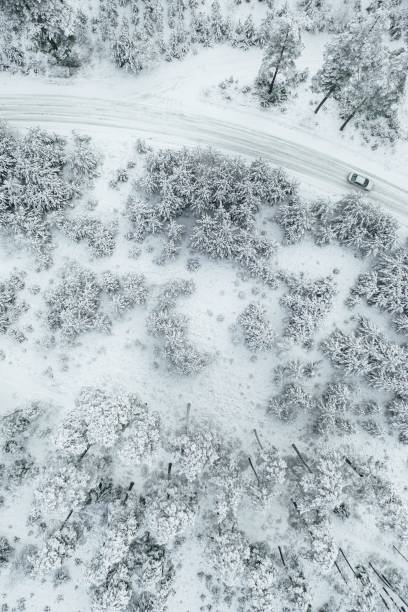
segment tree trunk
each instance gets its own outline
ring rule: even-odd
[[[343,131],[344,129],[352,118],[353,118],[358,111],[365,103],[367,99],[368,98],[364,98],[364,99],[352,112],[346,119],[343,123],[340,128],[340,131]]]
[[[258,486],[260,483],[260,479],[258,474],[255,468],[251,459],[251,457],[248,457],[249,464],[253,472],[254,473],[258,483]]]
[[[256,429],[253,430],[258,444],[261,450],[263,449],[263,446],[261,442],[258,434]]]
[[[312,471],[310,467],[306,461],[304,459],[299,451],[297,447],[293,442],[292,445],[292,446],[296,453],[298,457],[302,463],[307,469],[311,474],[312,472]]]
[[[332,94],[334,92],[335,88],[335,86],[332,86],[329,90],[328,92],[323,98],[316,108],[314,112],[316,115],[320,109]]]
[[[355,109],[347,118],[343,123],[340,128],[340,131],[343,131],[349,122],[355,115],[358,109]]]
[[[286,42],[288,37],[289,31],[290,30],[288,30],[285,37],[277,64],[275,70],[272,80],[269,86],[268,93],[271,94],[274,86],[275,82],[280,66],[286,46]]]
[[[70,518],[73,513],[73,509],[71,509],[69,513],[63,522],[60,528],[61,529],[63,528]]]

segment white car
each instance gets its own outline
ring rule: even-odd
[[[374,186],[374,182],[370,179],[359,174],[355,172],[349,172],[348,177],[347,176],[348,182],[361,188],[365,190],[366,191],[370,191],[372,190]]]

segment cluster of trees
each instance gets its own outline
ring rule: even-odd
[[[50,266],[52,237],[50,212],[65,210],[97,174],[99,158],[87,137],[75,136],[69,147],[67,140],[51,133],[35,128],[22,135],[2,123],[0,127],[0,227],[3,233],[12,237],[18,244],[27,245],[35,255],[39,267]]]
[[[52,407],[45,402],[33,401],[26,405],[2,416],[0,423],[0,508],[5,502],[5,492],[8,497],[12,496],[16,488],[32,481],[38,475],[38,467],[35,460],[32,445],[33,440],[44,425],[44,418]]]
[[[273,329],[267,318],[266,309],[260,304],[251,302],[238,317],[237,322],[233,329],[234,335],[238,341],[242,337],[244,343],[250,351],[256,353],[260,351],[268,351],[272,349],[276,342],[276,337]]]
[[[163,347],[158,352],[163,355],[170,369],[178,374],[185,375],[196,374],[209,364],[211,355],[199,351],[188,338],[188,318],[175,310],[177,298],[184,296],[189,296],[196,290],[193,280],[176,279],[166,284],[157,298],[157,303],[147,318],[146,326],[148,333],[154,337],[162,339]]]
[[[386,11],[378,9],[369,15],[352,21],[346,25],[343,31],[335,36],[326,46],[322,66],[313,79],[313,90],[324,95],[316,110],[316,114],[329,98],[333,98],[338,102],[340,117],[344,120],[339,130],[343,130],[354,117],[359,126],[365,131],[393,141],[398,134],[398,104],[405,92],[408,58],[408,52],[402,47],[392,50],[385,40],[386,28],[388,21]]]
[[[65,74],[71,74],[96,53],[105,52],[117,67],[136,73],[150,67],[159,59],[170,61],[182,58],[198,45],[209,47],[222,42],[229,42],[232,46],[244,49],[264,45],[267,38],[272,15],[268,15],[259,26],[255,25],[251,12],[241,19],[235,17],[234,12],[221,6],[219,0],[210,0],[199,5],[195,2],[152,0],[100,0],[97,10],[88,14],[86,9],[72,7],[68,0],[21,0],[12,3],[2,0],[0,6],[0,20],[4,44],[0,48],[0,64],[3,69],[41,72],[56,66],[66,69]]]
[[[241,19],[237,19],[233,11],[229,10],[217,0],[212,0],[199,6],[196,2],[175,2],[164,3],[160,1],[146,0],[139,2],[131,0],[125,3],[125,12],[120,6],[119,0],[104,0],[101,4],[98,24],[102,41],[107,42],[110,46],[111,57],[117,66],[136,73],[144,69],[160,58],[170,61],[183,58],[186,54],[199,45],[210,47],[217,43],[228,42],[234,47],[245,49],[257,46],[263,47],[270,36],[270,28],[275,15],[270,11],[259,25],[255,24],[251,12]]]
[[[167,233],[168,243],[159,259],[163,263],[177,254],[181,239],[185,235],[194,250],[216,259],[231,259],[241,265],[253,276],[258,277],[271,286],[276,284],[276,274],[271,270],[270,260],[276,246],[255,230],[256,213],[264,206],[271,206],[281,203],[294,196],[297,186],[282,170],[273,168],[259,159],[249,164],[238,158],[230,158],[211,150],[203,149],[174,151],[166,149],[146,155],[146,173],[136,186],[139,192],[131,195],[127,204],[127,213],[132,226],[131,237],[140,241],[147,235],[162,232]],[[185,227],[173,222],[181,216],[191,216],[195,222],[188,235]]]
[[[68,341],[73,341],[82,333],[92,330],[110,332],[112,320],[103,304],[103,297],[107,296],[110,300],[112,315],[119,316],[128,310],[139,304],[146,304],[148,289],[145,277],[141,274],[132,272],[121,275],[110,272],[101,273],[100,279],[92,270],[81,266],[78,262],[73,261],[67,263],[59,272],[60,282],[46,291],[44,297],[47,308],[47,323],[51,330],[59,330],[63,338]]]
[[[52,436],[47,454],[30,466],[28,444],[35,445],[38,434],[43,437],[46,413],[56,408],[35,402],[2,418],[0,430],[1,461],[7,457],[7,468],[3,467],[0,485],[13,489],[29,479],[33,486],[33,501],[29,520],[34,534],[29,544],[0,538],[0,565],[13,564],[34,578],[51,579],[56,583],[69,579],[72,559],[86,553],[84,578],[94,612],[135,609],[162,611],[174,591],[179,546],[188,538],[195,538],[205,557],[205,565],[214,571],[206,581],[216,601],[222,596],[245,612],[261,612],[279,604],[281,610],[304,612],[313,596],[312,585],[307,578],[309,565],[322,581],[326,575],[346,599],[355,597],[354,589],[341,589],[342,575],[348,572],[345,553],[337,544],[338,521],[346,523],[356,502],[363,509],[369,507],[379,531],[390,530],[392,537],[405,537],[407,531],[406,506],[388,478],[385,462],[381,466],[370,457],[351,453],[349,445],[338,447],[335,451],[308,449],[307,453],[292,444],[293,451],[283,454],[254,430],[253,442],[244,454],[239,443],[206,424],[194,421],[189,403],[185,421],[177,431],[162,427],[158,414],[152,413],[137,395],[90,386],[82,389],[75,403]],[[276,550],[247,536],[241,516],[247,506],[254,509],[288,508],[289,526]],[[349,396],[345,387],[337,384],[327,388],[326,399],[340,413]],[[387,562],[371,557],[399,592],[404,577]],[[377,605],[378,589],[369,595],[359,590],[361,605]],[[15,477],[22,469],[12,458],[26,456],[24,479]],[[292,376],[300,364],[288,363],[283,376]],[[308,379],[311,367],[301,368]]]
[[[350,306],[354,306],[362,297],[369,304],[389,313],[392,317],[395,328],[400,334],[408,335],[408,248],[399,245],[395,250],[387,250],[376,257],[369,271],[359,276],[355,285],[351,290],[348,302]]]
[[[341,4],[328,0],[298,0],[297,4],[298,10],[302,12],[306,18],[305,25],[306,30],[314,32],[319,31],[337,32],[342,31],[347,24],[357,15],[361,13],[362,7],[360,0],[345,0]]]
[[[317,245],[324,245],[336,240],[343,246],[353,249],[361,258],[384,253],[389,251],[397,244],[398,238],[397,230],[398,224],[394,218],[358,194],[350,193],[334,203],[327,200],[319,200],[309,203],[298,197],[289,199],[278,207],[275,220],[283,231],[283,243],[292,244],[299,242],[310,232]]]
[[[315,362],[305,362],[298,360],[292,360],[278,366],[275,370],[273,379],[280,391],[270,398],[267,405],[267,412],[284,423],[293,423],[300,417],[307,423],[311,434],[321,436],[328,440],[334,436],[343,436],[361,430],[374,437],[380,435],[384,430],[384,415],[386,416],[391,429],[398,430],[401,441],[403,441],[407,420],[404,404],[406,400],[400,396],[394,396],[394,400],[386,405],[372,399],[361,400],[359,396],[359,385],[352,383],[350,378],[335,377],[323,385],[316,382],[316,377],[320,370]]]
[[[18,0],[11,2],[1,0],[0,5],[1,40],[0,51],[0,68],[4,70],[30,72],[43,72],[49,68],[62,67],[70,74],[74,70],[80,66],[89,54],[89,44],[86,25],[87,19],[83,12],[75,9],[65,0]]]
[[[331,309],[334,297],[337,291],[332,276],[315,280],[306,280],[302,276],[284,275],[288,291],[280,300],[281,305],[290,312],[286,320],[286,325],[283,334],[295,342],[301,343],[305,347],[311,348],[316,330]]]
[[[87,215],[83,215],[76,217],[69,217],[62,215],[55,218],[55,223],[57,228],[65,235],[74,241],[79,242],[85,240],[93,256],[97,258],[111,256],[116,246],[116,239],[118,231],[118,225],[115,221],[105,224],[98,219]]]
[[[399,115],[399,105],[405,93],[408,62],[407,47],[390,45],[390,35],[397,39],[398,22],[401,31],[407,15],[397,8],[397,3],[380,3],[363,12],[355,7],[360,3],[353,0],[345,2],[338,15],[334,16],[334,4],[326,0],[300,0],[299,8],[302,13],[292,13],[286,8],[269,13],[264,23],[265,35],[262,40],[264,55],[254,86],[262,106],[277,105],[286,102],[296,88],[307,76],[307,71],[299,71],[295,64],[303,49],[301,38],[301,29],[328,29],[336,32],[325,48],[322,66],[312,78],[312,91],[323,96],[315,110],[317,114],[329,98],[337,100],[342,132],[352,119],[366,139],[376,138],[381,142],[393,142],[400,136]]]
[[[4,334],[17,320],[22,312],[28,309],[29,305],[22,300],[20,300],[18,294],[25,286],[24,277],[20,274],[14,274],[5,280],[0,282],[0,333]]]
[[[170,61],[182,58],[198,45],[208,47],[224,41],[243,49],[256,46],[265,50],[254,88],[262,106],[284,104],[307,76],[307,71],[297,69],[296,62],[303,49],[301,30],[326,30],[336,33],[326,46],[322,66],[312,79],[312,90],[323,96],[316,109],[316,114],[329,98],[337,100],[342,131],[352,119],[367,139],[374,137],[381,141],[394,142],[399,136],[400,129],[398,115],[399,104],[405,93],[408,58],[406,47],[389,46],[390,38],[397,40],[405,36],[408,13],[403,0],[382,2],[375,0],[364,9],[359,0],[345,0],[340,8],[331,0],[299,0],[297,10],[271,7],[259,25],[255,25],[251,12],[242,21],[216,0],[201,3],[155,0],[100,0],[96,13],[88,14],[81,9],[73,8],[67,0],[24,0],[13,2],[1,1],[0,8],[0,69],[43,72],[51,67],[62,67],[70,74],[94,54],[106,53],[117,67],[137,74],[160,60]]]
[[[337,328],[322,344],[322,349],[334,366],[347,376],[362,377],[370,386],[406,396],[408,392],[408,382],[406,378],[406,372],[408,365],[408,347],[391,342],[371,321],[361,316],[356,328],[350,335]]]

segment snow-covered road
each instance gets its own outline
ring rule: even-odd
[[[212,146],[224,151],[251,157],[260,157],[296,173],[307,180],[317,182],[343,190],[354,189],[346,184],[346,176],[351,168],[373,177],[376,189],[371,194],[372,199],[405,217],[408,210],[408,181],[401,175],[372,164],[369,159],[365,160],[359,159],[358,166],[353,155],[332,145],[331,150],[327,141],[303,134],[299,138],[295,131],[283,133],[278,124],[268,119],[253,121],[251,116],[242,113],[223,113],[234,120],[225,120],[216,116],[212,112],[198,114],[187,112],[179,112],[173,107],[152,103],[142,98],[109,99],[89,96],[40,94],[30,95],[6,95],[2,92],[0,96],[0,118],[15,123],[31,124],[48,123],[54,128],[60,125],[121,130],[134,133],[138,137],[147,138],[160,144],[195,144]]]

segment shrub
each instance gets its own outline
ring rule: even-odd
[[[361,256],[375,255],[393,249],[397,240],[397,223],[393,218],[379,209],[357,194],[349,194],[336,203],[332,209],[327,202],[317,202],[312,209],[317,226],[314,230],[318,243],[326,243],[335,238],[343,245],[353,249]]]
[[[370,386],[388,391],[392,391],[403,396],[408,393],[406,374],[408,363],[408,351],[407,347],[390,342],[376,326],[366,318],[361,317],[355,331],[349,335],[338,329],[331,334],[322,344],[323,351],[328,357],[334,366],[348,376],[359,376],[365,379]]]
[[[311,228],[311,215],[308,207],[303,201],[298,198],[294,198],[280,205],[275,216],[276,221],[283,231],[283,239],[285,244],[293,244],[299,242]]]
[[[146,303],[149,291],[146,283],[146,279],[144,275],[136,272],[129,272],[122,275],[115,274],[111,272],[106,272],[102,274],[101,285],[103,289],[108,295],[112,301],[115,313],[120,315],[137,305]]]
[[[295,383],[286,383],[279,394],[269,400],[267,408],[267,412],[270,413],[279,419],[284,422],[290,423],[295,421],[301,412],[310,412],[314,407],[314,399],[304,390],[302,386]]]
[[[116,238],[118,230],[118,226],[115,222],[105,225],[97,219],[87,216],[80,216],[82,217],[70,218],[63,217],[57,221],[57,225],[60,230],[71,239],[77,241],[86,240],[89,247],[94,257],[98,257],[111,256],[116,246]]]
[[[252,352],[267,351],[272,349],[276,340],[274,332],[270,324],[266,318],[266,310],[262,305],[254,303],[250,303],[238,317],[237,324],[242,334],[244,342],[248,349]]]
[[[316,280],[305,280],[301,277],[291,276],[286,276],[285,281],[289,288],[289,293],[283,296],[280,300],[281,305],[289,310],[290,315],[286,320],[286,326],[284,331],[284,335],[296,342],[301,342],[308,347],[310,347],[317,327],[322,321],[326,314],[330,311],[336,290],[332,277],[328,277]]]
[[[408,315],[408,249],[403,246],[392,251],[381,253],[376,257],[369,272],[359,276],[357,282],[351,291],[350,300],[353,305],[360,298],[365,298],[368,304],[372,305],[393,315],[395,328],[401,333],[407,333]]]
[[[48,307],[47,320],[51,330],[59,329],[66,340],[73,341],[81,334],[87,331],[94,330],[109,332],[111,323],[107,316],[101,312],[101,297],[102,289],[95,274],[86,268],[81,267],[78,263],[73,262],[66,265],[60,272],[60,283],[55,287],[46,291],[45,300]]]
[[[5,333],[18,318],[23,311],[28,309],[28,304],[18,299],[18,293],[24,288],[25,284],[20,275],[15,274],[10,276],[7,280],[0,282],[0,333]]]
[[[163,339],[163,354],[170,368],[179,374],[186,375],[195,374],[201,371],[210,362],[210,356],[206,353],[200,353],[188,339],[188,322],[186,317],[174,312],[177,298],[183,295],[191,295],[195,289],[194,282],[178,279],[167,283],[159,296],[157,305],[147,319],[147,329],[150,334]]]

